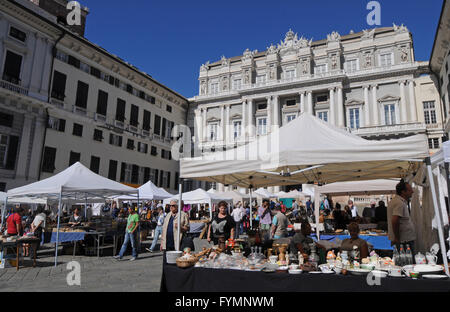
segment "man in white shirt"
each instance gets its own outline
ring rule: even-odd
[[[354,204],[352,200],[349,200],[348,202],[348,206],[350,207],[352,215],[352,219],[356,219],[354,218],[358,217],[358,212],[357,208]]]
[[[239,238],[240,233],[240,229],[242,221],[243,216],[241,208],[235,207],[232,212],[231,215],[233,218],[236,224],[234,234],[235,232],[235,239]]]

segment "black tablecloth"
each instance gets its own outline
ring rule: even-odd
[[[194,268],[194,267],[183,269],[171,264],[166,264],[164,258],[161,286],[161,292],[363,292],[412,292],[416,291],[425,292],[450,292],[450,280],[432,280],[420,279],[414,280],[406,277],[402,278],[382,278],[380,286],[369,286],[365,276],[359,276],[328,274],[318,274],[304,273],[297,275],[293,275],[286,273],[276,273],[250,272],[237,270]]]

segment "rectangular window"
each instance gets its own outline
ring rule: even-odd
[[[100,79],[101,79],[101,71],[98,69],[94,67],[90,67],[90,73],[91,75]]]
[[[7,156],[8,146],[8,136],[3,134],[0,134],[0,166],[1,168],[5,168]]]
[[[166,111],[171,113],[172,111],[172,107],[169,105],[166,106]]]
[[[110,144],[118,147],[122,147],[122,137],[118,135],[112,134],[111,132],[110,137],[110,142],[109,142]]]
[[[68,63],[69,57],[67,54],[59,50],[57,50],[56,53],[56,59],[57,59],[65,63]]]
[[[266,135],[267,133],[267,118],[263,117],[264,118],[258,118],[257,121],[257,131],[258,135]]]
[[[210,86],[210,94],[217,94],[219,91],[219,83],[215,82],[217,83],[211,83]]]
[[[328,102],[328,95],[320,95],[316,96],[316,103],[324,103]]]
[[[13,115],[1,112],[0,113],[0,126],[3,126],[11,128],[13,125],[14,116]]]
[[[128,139],[127,142],[127,149],[134,150],[135,146],[134,145],[134,140],[130,139]]]
[[[146,131],[150,131],[151,112],[144,110],[143,121],[142,129]]]
[[[433,101],[425,101],[427,102],[423,102],[425,124],[435,124],[437,123],[435,107],[435,102]]]
[[[392,66],[392,55],[391,53],[388,53],[384,54],[380,54],[380,66],[383,67],[388,67]]]
[[[153,146],[151,148],[151,155],[153,156],[157,156],[157,147]]]
[[[143,143],[139,142],[138,143],[138,151],[142,153],[146,153],[145,154],[148,152],[148,144]]]
[[[80,107],[86,109],[87,107],[88,97],[89,85],[83,82],[79,81],[78,82],[78,83],[76,99],[75,105],[78,107]]]
[[[132,104],[131,106],[130,117],[130,125],[136,127],[138,126],[139,122],[138,123],[139,111],[139,107],[135,105]]]
[[[72,134],[76,136],[82,137],[83,130],[83,126],[79,124],[75,123],[73,125],[73,132]]]
[[[10,170],[14,170],[15,168],[18,151],[19,137],[10,135],[8,138],[8,144],[6,157],[6,161],[4,167],[5,169]]]
[[[347,72],[350,73],[356,72],[358,69],[358,63],[357,59],[352,59],[347,61],[346,60],[345,67]]]
[[[22,56],[18,54],[14,53],[10,51],[7,51],[4,66],[3,76],[3,80],[7,81],[11,83],[19,85],[21,81],[20,78],[21,69],[22,63]]]
[[[256,77],[256,81],[257,85],[259,83],[265,83],[266,81],[266,75],[264,74],[260,74],[262,75],[257,75]]]
[[[295,119],[296,118],[296,114],[288,114],[290,115],[286,115],[286,119],[287,123],[288,123]]]
[[[76,58],[70,55],[69,54],[68,60],[68,64],[69,64],[77,68],[80,68],[80,61]]]
[[[99,174],[100,164],[100,158],[95,156],[91,156],[91,159],[90,170],[94,172],[95,173]]]
[[[321,65],[316,65],[314,68],[314,73],[317,74],[322,74],[327,72],[327,64],[319,64]]]
[[[71,166],[77,162],[81,161],[80,160],[81,154],[76,152],[71,151],[70,153],[69,166]]]
[[[296,100],[287,100],[286,102],[286,106],[295,106],[296,104]]]
[[[65,132],[65,126],[66,122],[64,119],[60,119],[55,117],[49,117],[48,120],[47,128],[55,130],[61,132]]]
[[[154,134],[159,135],[161,134],[161,117],[155,114],[154,129]]]
[[[61,101],[64,101],[65,97],[66,81],[67,76],[66,75],[55,70],[54,73],[53,77],[53,81],[51,97],[55,98]]]
[[[260,103],[262,104],[257,104],[257,110],[266,110],[267,108],[267,103]]]
[[[387,104],[389,105],[384,105],[385,124],[386,125],[392,125],[396,124],[395,113],[395,105],[393,104]]]
[[[124,122],[125,120],[125,108],[126,102],[123,100],[119,98],[117,100],[116,115],[115,119],[118,121]]]
[[[101,115],[106,116],[107,112],[108,97],[108,93],[101,90],[100,91],[99,89],[98,94],[97,110],[96,112]]]
[[[116,181],[117,175],[117,170],[118,162],[114,160],[110,160],[109,162],[108,179],[110,179]]]
[[[359,108],[350,108],[348,112],[349,114],[349,127],[352,129],[359,129],[360,125],[360,123]]]
[[[150,182],[150,173],[151,169],[147,167],[145,167],[144,170],[143,180],[143,184],[148,182],[149,180]]]
[[[26,40],[26,33],[16,28],[11,26],[10,29],[9,36],[10,36],[20,41],[25,42]]]
[[[233,124],[234,136],[235,141],[236,139],[241,137],[241,121],[234,121]]]
[[[138,184],[139,182],[139,166],[135,165],[132,165],[131,179],[131,183],[134,184]]]
[[[80,69],[86,73],[90,74],[91,70],[89,65],[85,63],[81,62],[80,63]]]
[[[98,129],[94,129],[94,134],[93,139],[96,141],[102,142],[103,140],[103,131]]]
[[[209,136],[208,136],[210,141],[214,141],[217,140],[218,130],[218,124],[216,123],[210,123],[208,126],[208,130]]]
[[[317,117],[325,122],[328,122],[328,111],[321,111],[317,112]]]
[[[122,161],[121,170],[121,174],[120,181],[122,182],[131,183],[131,180],[133,167],[131,164],[123,163]]]
[[[291,79],[295,78],[295,70],[291,69],[292,70],[286,70],[284,75],[285,79]]]
[[[56,168],[55,169],[56,152],[56,148],[45,146],[44,151],[42,167],[42,172],[53,173]]]
[[[241,88],[242,83],[242,79],[234,79],[232,85],[232,89],[235,90],[240,90]]]
[[[439,149],[439,138],[432,138],[428,139],[429,148],[432,149]]]
[[[171,178],[171,173],[169,172],[167,172],[167,177],[166,186],[169,190],[170,188],[170,184],[171,180],[170,182]]]
[[[179,172],[175,172],[175,176],[174,187],[175,190],[179,189]]]

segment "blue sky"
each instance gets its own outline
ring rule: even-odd
[[[348,34],[352,29],[356,32],[373,27],[367,24],[366,17],[369,12],[365,7],[370,0],[335,0],[297,1],[286,0],[270,1],[230,0],[226,1],[208,0],[180,1],[120,0],[98,1],[78,0],[90,9],[87,23],[86,36],[89,40],[99,45],[153,76],[155,79],[188,98],[198,94],[198,80],[199,66],[209,60],[213,62],[219,60],[223,54],[228,57],[240,55],[247,48],[253,50],[264,51],[271,43],[278,44],[290,28],[300,36],[315,40],[323,39],[334,30],[343,35]],[[381,27],[405,24],[413,35],[416,60],[429,60],[442,5],[442,0],[379,0],[381,9]]]

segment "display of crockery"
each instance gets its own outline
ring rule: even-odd
[[[323,272],[321,273],[327,274],[331,274],[335,273],[332,269],[333,266],[332,266],[328,264],[321,264],[323,265],[319,265],[319,269]]]
[[[440,273],[445,270],[444,269],[443,267],[439,265],[423,264],[418,264],[413,266],[413,270],[422,274],[423,273]]]
[[[448,276],[446,275],[441,275],[429,274],[425,274],[427,275],[422,275],[422,278],[429,279],[448,279]]]
[[[358,268],[354,268],[352,269],[348,269],[348,272],[354,275],[363,275],[367,274],[371,272],[371,270],[364,269]]]

